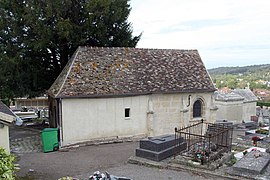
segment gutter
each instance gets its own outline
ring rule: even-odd
[[[12,126],[12,124],[2,120],[0,120],[0,129],[3,125],[8,126]]]
[[[82,98],[114,98],[121,97],[138,96],[146,95],[163,94],[168,94],[185,93],[207,93],[216,91],[216,89],[210,89],[206,90],[195,90],[177,91],[171,91],[163,92],[159,91],[155,92],[149,92],[137,93],[139,92],[133,93],[115,94],[104,94],[86,95],[76,95],[72,96],[58,95],[54,97],[56,98],[63,98],[67,99]]]
[[[14,122],[16,121],[16,114],[15,116],[13,112],[12,111],[13,116],[2,112],[0,112],[0,122],[2,122],[4,124],[8,125],[9,124],[10,125]]]
[[[60,149],[63,145],[63,129],[62,114],[62,100],[60,97],[58,100],[58,107],[59,121],[59,139],[60,137],[59,147]]]

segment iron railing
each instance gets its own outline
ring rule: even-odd
[[[204,162],[209,162],[216,159],[220,157],[223,152],[231,151],[232,144],[232,140],[233,128],[231,124],[207,123],[202,120],[201,121],[190,125],[186,127],[175,128],[175,142],[177,147],[181,148],[182,142],[185,141],[186,143],[186,149],[180,152],[180,154],[191,157],[199,161]]]

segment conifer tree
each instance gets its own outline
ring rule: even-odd
[[[141,35],[135,36],[132,35],[132,26],[127,20],[131,9],[129,4],[129,0],[35,0],[0,0],[0,98],[11,98],[21,96],[35,96],[46,91],[57,77],[78,46],[84,46],[129,47],[135,47]]]

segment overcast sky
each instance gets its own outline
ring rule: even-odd
[[[134,36],[143,33],[137,47],[142,48],[182,49],[198,49],[202,59],[207,68],[211,68],[225,66],[241,66],[259,64],[270,64],[270,0],[130,0],[132,9],[128,21],[132,23]]]

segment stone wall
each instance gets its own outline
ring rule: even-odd
[[[256,114],[256,106],[257,102],[247,102],[243,104],[243,119],[244,121],[248,121],[251,120],[251,116],[255,116]]]
[[[212,93],[183,93],[181,94],[156,94],[151,96],[150,100],[152,104],[152,123],[153,135],[157,135],[170,134],[174,133],[174,127],[182,127],[201,120],[202,118],[208,122],[214,122],[216,117],[215,116],[215,110],[212,109],[214,105],[212,99]],[[203,101],[202,116],[203,117],[193,118],[193,103],[200,98]]]
[[[241,123],[243,119],[243,101],[216,101],[215,104],[216,104],[218,108],[217,113],[217,120],[226,120],[231,121],[235,123]]]
[[[256,114],[256,102],[244,102],[240,100],[241,101],[215,101],[215,103],[218,108],[217,115],[217,119],[218,121],[222,120],[226,120],[230,121],[234,123],[242,123],[242,121],[249,121],[251,120],[251,116],[255,116]]]

